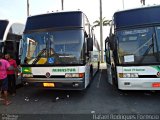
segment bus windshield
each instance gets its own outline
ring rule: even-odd
[[[24,34],[23,38],[22,47],[23,49],[21,61],[22,64],[37,64],[41,65],[48,64],[54,64],[52,65],[59,64],[82,64],[83,62],[83,54],[84,52],[82,48],[83,48],[84,36],[83,30],[64,30],[66,31],[62,31],[44,32],[39,32],[28,34]]]
[[[157,28],[156,31],[157,29],[157,33],[156,33],[155,32],[155,28],[151,27],[147,27],[149,28],[145,28],[133,29],[127,30],[117,31],[117,38],[116,36],[117,42],[119,63],[122,64],[143,64],[158,63],[160,62],[159,53],[160,51],[159,46],[160,48],[160,43],[159,38],[158,40],[156,34],[158,33],[158,37],[160,38],[160,29]]]

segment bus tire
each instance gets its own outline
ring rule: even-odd
[[[112,76],[113,86],[117,88],[118,88],[118,82],[115,69],[113,66],[113,64],[111,68],[112,72]]]
[[[90,73],[89,80],[92,81],[93,81],[93,70],[91,70]],[[90,83],[91,83],[91,82],[90,81]]]
[[[93,68],[91,66],[90,71],[89,79],[89,83],[87,87],[88,89],[93,81]]]
[[[98,72],[100,68],[100,62],[98,62],[98,66],[97,71]]]

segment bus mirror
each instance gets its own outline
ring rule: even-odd
[[[109,42],[109,37],[107,37],[105,41],[105,43]]]
[[[22,54],[22,50],[23,48],[22,47],[23,39],[21,39],[19,45],[19,58]]]
[[[0,42],[0,52],[2,52],[3,54],[4,48],[4,42]]]
[[[0,42],[0,47],[1,49],[4,45],[4,42]]]
[[[105,40],[105,53],[107,51],[109,42],[109,38],[108,36]]]
[[[93,51],[93,39],[91,38],[87,38],[87,51]]]
[[[112,35],[109,40],[109,44],[112,51],[113,50],[115,49],[115,37],[116,36]]]

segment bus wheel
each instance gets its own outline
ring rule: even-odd
[[[88,89],[93,81],[93,69],[91,68],[89,78],[89,80]]]
[[[90,73],[89,80],[90,82],[93,81],[93,70],[91,70]]]
[[[112,72],[112,76],[113,86],[116,86],[114,87],[118,88],[118,83],[115,70],[113,66],[111,68]]]
[[[99,71],[100,67],[100,62],[98,62],[98,70],[96,71]]]

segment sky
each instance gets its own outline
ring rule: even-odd
[[[27,17],[27,0],[0,0],[0,19],[7,19],[9,20],[18,22],[23,23],[25,24]],[[83,11],[88,17],[91,24],[93,24],[93,22],[99,19],[99,1],[101,0],[64,0],[64,11],[68,11],[79,10]],[[114,12],[125,9],[130,9],[140,7],[142,7],[140,0],[106,0],[102,0],[102,7],[103,15],[101,15],[107,19],[107,20],[111,20],[114,13]],[[43,13],[52,12],[61,11],[61,0],[29,0],[30,10],[30,15],[45,14]],[[160,0],[146,0],[146,6],[151,5],[149,6],[156,4],[156,5],[160,5]],[[99,28],[97,28],[96,27],[97,35],[99,39],[99,35],[98,32]],[[108,28],[104,28],[104,33],[107,33]],[[104,39],[107,35],[104,34]],[[123,1],[124,1],[124,8],[123,5]]]

